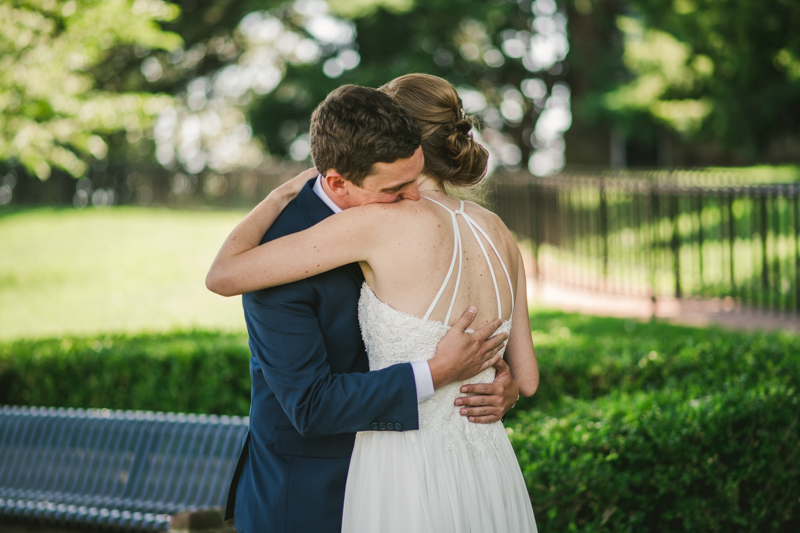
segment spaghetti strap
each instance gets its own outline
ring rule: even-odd
[[[509,272],[500,254],[495,245],[488,235],[468,214],[464,213],[463,215],[470,225],[471,228],[474,227],[484,236],[494,252],[505,274],[508,284],[510,292],[512,314],[514,309],[515,297],[512,286]]]
[[[461,215],[477,242],[480,248],[489,268],[496,296],[498,312],[498,318],[502,319],[502,309],[499,289],[495,272],[487,251],[480,237],[483,236],[489,244],[498,259],[505,274],[510,293],[512,314],[514,307],[514,293],[513,288],[508,270],[502,258],[493,242],[486,232],[464,211],[464,201],[460,200],[459,208],[454,211],[434,199],[422,196],[428,200],[442,207],[450,214],[454,232],[454,247],[452,260],[447,274],[440,288],[425,315],[423,319],[428,320],[439,301],[452,276],[457,258],[458,258],[458,269],[455,286],[444,324],[449,324],[450,319],[456,299],[460,282],[463,265],[463,246],[460,229],[458,225],[457,216]]]
[[[449,269],[444,281],[424,316],[424,320],[428,320],[439,301],[445,289],[451,278],[455,265],[457,256],[459,264],[459,270],[456,281],[456,290],[454,290],[454,296],[451,302],[451,309],[454,302],[455,296],[460,280],[462,264],[462,245],[458,229],[458,225],[455,213],[442,204],[433,200],[431,201],[440,205],[450,213],[453,225],[455,242],[454,243],[453,255]],[[444,323],[448,325],[450,313],[449,312]]]

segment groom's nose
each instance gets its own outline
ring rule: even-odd
[[[401,193],[400,198],[412,200],[416,201],[420,199],[420,195],[417,183],[414,182],[409,185],[409,187]]]

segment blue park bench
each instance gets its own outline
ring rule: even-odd
[[[238,417],[97,409],[47,408],[2,406],[0,410],[0,531],[24,531],[47,528],[75,528],[97,530],[150,531],[212,529],[234,531],[223,524],[221,514],[248,420]]]

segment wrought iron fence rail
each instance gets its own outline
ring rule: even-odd
[[[728,298],[743,305],[784,312],[800,312],[800,183],[758,184],[681,183],[632,177],[582,176],[566,176],[499,181],[490,199],[496,211],[517,236],[531,243],[537,276],[588,288],[653,297],[705,297]]]

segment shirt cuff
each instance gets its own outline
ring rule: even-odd
[[[431,371],[427,361],[416,361],[410,363],[413,371],[416,387],[418,402],[421,402],[434,396],[434,386]]]

